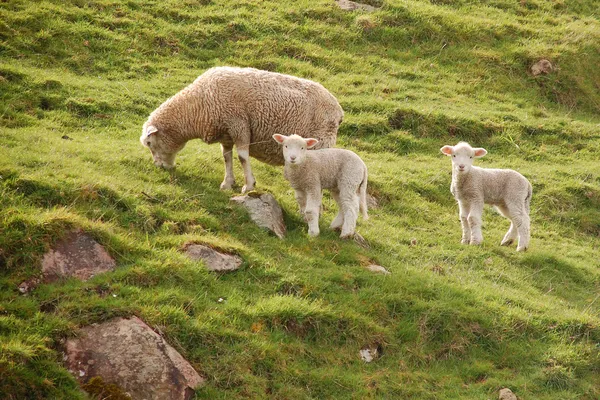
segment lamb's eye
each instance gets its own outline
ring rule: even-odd
[[[470,158],[471,159],[473,159],[472,155]]]
[[[453,155],[454,159],[456,156],[457,155]]]
[[[288,148],[287,144],[286,146],[285,144],[285,148]]]
[[[302,147],[301,150],[304,150],[304,147]]]

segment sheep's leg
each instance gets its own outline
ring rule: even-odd
[[[344,222],[344,215],[339,193],[337,190],[332,190],[331,193],[339,209],[337,215],[330,225],[330,229],[337,230],[341,229],[342,226]]]
[[[359,198],[355,190],[344,193],[340,193],[341,203],[341,208],[343,212],[344,218],[340,238],[348,238],[354,236],[359,209]]]
[[[245,180],[245,184],[242,188],[242,193],[245,193],[254,190],[255,182],[256,182],[252,172],[250,164],[249,151],[249,146],[242,147],[236,144],[238,157],[244,171]]]
[[[511,243],[518,235],[518,240],[517,251],[525,251],[528,247],[530,236],[530,219],[526,209],[523,207],[508,206],[501,209],[501,210],[505,216],[511,220],[511,228],[505,237],[512,233],[513,237],[511,239]]]
[[[461,244],[470,244],[471,232],[468,220],[469,211],[469,207],[464,203],[459,202],[459,214],[461,222],[462,233]]]
[[[235,183],[235,179],[233,169],[233,144],[227,142],[225,143],[221,143],[221,148],[225,165],[225,176],[223,181],[220,186],[221,190],[231,189]]]
[[[295,197],[299,206],[300,211],[301,215],[305,216],[306,204],[306,194],[305,192],[300,190],[296,190],[295,193]]]
[[[478,245],[482,243],[483,239],[481,227],[482,225],[482,221],[483,203],[479,203],[475,204],[471,204],[469,212],[467,219],[471,233],[470,244],[473,245]]]
[[[320,232],[319,227],[319,211],[320,211],[322,195],[321,190],[309,192],[308,191],[306,199],[305,219],[308,225],[308,232],[309,236],[318,236]]]

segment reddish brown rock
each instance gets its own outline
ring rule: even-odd
[[[103,247],[87,234],[85,232],[77,230],[70,233],[64,238],[55,244],[49,252],[44,255],[42,262],[42,274],[45,281],[54,281],[63,277],[74,277],[81,280],[86,280],[99,273],[106,272],[114,269],[117,266],[114,260]]]
[[[281,239],[283,239],[286,233],[286,228],[283,219],[283,211],[273,196],[267,193],[263,194],[257,194],[251,193],[247,195],[233,197],[231,200],[244,206],[248,211],[252,220],[259,226],[270,230],[276,234]]]
[[[242,259],[238,256],[220,253],[209,247],[199,244],[188,244],[184,246],[185,253],[193,260],[202,260],[205,264],[208,270],[213,271],[230,271],[237,270],[242,263]]]
[[[185,359],[160,336],[136,316],[129,319],[116,318],[101,324],[94,324],[81,329],[79,337],[67,340],[65,346],[65,363],[70,372],[83,384],[95,377],[99,377],[108,384],[114,384],[121,388],[134,399],[187,400],[193,398],[195,388],[203,384],[204,380]]]

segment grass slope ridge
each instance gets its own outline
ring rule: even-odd
[[[600,300],[600,237],[600,69],[600,20],[594,0],[384,1],[375,13],[343,12],[330,1],[173,0],[169,1],[10,1],[0,3],[0,394],[6,398],[84,398],[76,382],[61,364],[60,339],[75,334],[78,327],[133,313],[158,330],[208,379],[196,398],[360,398],[471,399],[494,398],[499,388],[509,386],[522,399],[597,399],[600,395]],[[232,194],[217,190],[223,171],[219,148],[192,141],[180,154],[175,180],[152,165],[150,154],[138,144],[139,130],[148,113],[210,66],[249,66],[316,79],[337,96],[346,112],[338,143],[359,153],[370,169],[370,190],[381,204],[358,229],[371,245],[367,250],[325,229],[336,213],[334,202],[326,195],[321,237],[310,241],[281,168],[253,162],[259,188],[273,193],[284,208],[289,235],[283,242],[254,226],[244,210],[228,202]],[[457,208],[449,192],[450,162],[439,154],[439,147],[466,139],[490,152],[478,165],[516,168],[534,184],[531,249],[524,255],[498,245],[509,223],[490,209],[484,213],[484,244],[478,248],[461,246]],[[17,292],[20,282],[38,275],[43,252],[75,226],[91,233],[117,259],[118,269],[83,283],[72,280],[42,285],[26,297]],[[243,269],[228,275],[213,275],[181,254],[182,245],[192,240],[242,255]],[[559,69],[550,75],[532,77],[528,68],[540,58],[547,58]],[[383,357],[367,365],[359,358],[360,348],[379,344]],[[384,265],[392,275],[375,275],[363,268],[372,262]]]

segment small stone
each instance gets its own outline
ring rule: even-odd
[[[369,363],[371,362],[380,356],[381,351],[380,350],[380,345],[378,344],[372,344],[374,345],[369,345],[362,348],[359,352],[361,359],[366,362]]]
[[[349,11],[360,10],[370,12],[375,11],[377,8],[373,6],[356,2],[348,0],[337,0],[336,3],[342,10]]]
[[[499,400],[518,400],[517,396],[509,389],[508,388],[504,388],[499,391]]]
[[[391,273],[387,270],[387,269],[382,266],[373,264],[371,264],[366,267],[369,271],[377,273],[385,274],[386,275]]]
[[[116,267],[116,263],[106,250],[90,236],[81,230],[77,230],[71,232],[65,237],[54,245],[52,249],[44,255],[42,262],[42,273],[44,280],[48,282],[55,281],[61,278],[74,277],[84,281],[89,279],[99,273],[110,271]]]
[[[199,244],[187,244],[184,248],[184,250],[190,259],[195,260],[202,260],[205,264],[208,270],[213,271],[233,271],[238,269],[242,263],[242,259],[238,256],[220,253],[210,247]]]
[[[545,59],[542,59],[537,62],[531,67],[531,71],[534,76],[537,76],[541,74],[548,74],[554,71],[554,68],[550,61]]]
[[[251,193],[246,195],[238,196],[231,198],[232,201],[243,205],[248,211],[252,220],[259,226],[270,230],[276,234],[281,239],[283,239],[286,233],[286,228],[283,219],[283,211],[273,196],[273,195],[266,193],[258,195],[258,194]]]
[[[416,246],[417,244],[417,239],[415,238],[411,238],[410,241],[410,245],[412,246]]]

